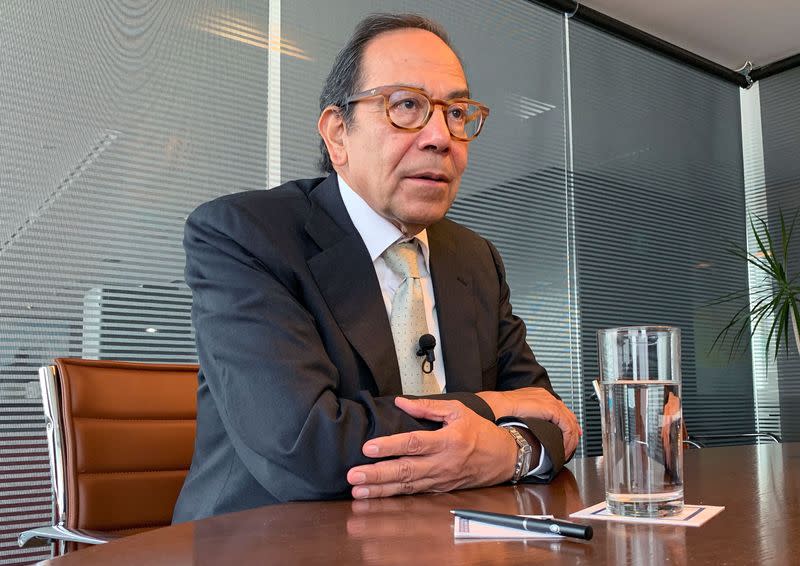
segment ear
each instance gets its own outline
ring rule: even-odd
[[[347,135],[340,108],[331,105],[325,108],[320,115],[318,122],[318,130],[326,146],[330,156],[333,166],[341,166],[347,163],[347,153],[344,142],[344,137]]]

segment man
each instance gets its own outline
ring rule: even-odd
[[[574,416],[552,392],[547,375],[526,345],[524,324],[512,314],[501,260],[491,243],[443,217],[455,198],[467,160],[469,143],[479,132],[488,109],[470,100],[464,70],[440,26],[418,16],[376,15],[363,20],[335,62],[323,92],[318,126],[323,142],[323,166],[332,174],[325,179],[299,180],[268,191],[255,191],[223,197],[199,207],[186,222],[187,282],[193,290],[193,314],[200,362],[197,437],[193,462],[174,512],[176,522],[288,500],[352,497],[366,498],[498,484],[510,480],[549,481],[576,448],[580,431]],[[437,337],[432,373],[423,372],[418,340],[426,332]]]

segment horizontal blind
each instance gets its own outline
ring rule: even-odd
[[[800,209],[800,97],[800,69],[794,69],[759,81],[759,90],[761,109],[761,137],[763,144],[763,201],[751,203],[754,209],[761,205],[757,212],[767,221],[771,234],[780,235],[780,210],[788,219]],[[768,361],[770,379],[758,392],[759,396],[777,400],[777,404],[758,403],[759,421],[774,425],[776,420],[780,422],[779,429],[769,431],[779,433],[784,441],[800,441],[800,415],[796,409],[800,404],[800,354],[790,338],[789,355],[781,354],[777,361]],[[800,219],[795,227],[789,252],[788,274],[800,277]],[[763,356],[763,350],[754,350],[754,356]]]
[[[483,33],[479,45],[465,33],[461,43],[456,43],[464,55],[471,87],[492,110],[484,133],[471,145],[470,164],[459,195],[449,215],[492,241],[501,253],[506,269],[514,311],[526,324],[529,342],[538,360],[547,370],[555,390],[579,416],[582,410],[580,392],[574,385],[579,379],[572,361],[574,347],[570,311],[571,292],[568,259],[565,113],[563,28],[561,14],[524,2],[496,2],[480,16]]]
[[[515,311],[527,324],[528,338],[539,361],[546,367],[556,390],[576,412],[580,412],[580,393],[572,387],[575,382],[571,360],[573,348],[569,314],[570,294],[567,257],[563,60],[562,16],[523,0],[507,0],[489,3],[476,0],[431,2],[351,0],[325,4],[308,0],[285,0],[282,4],[282,30],[287,41],[300,46],[304,57],[286,57],[282,63],[282,179],[312,176],[316,172],[319,138],[316,129],[319,92],[334,58],[352,32],[355,23],[371,12],[412,12],[432,17],[446,28],[465,65],[472,95],[492,108],[485,129],[470,148],[470,162],[450,217],[472,228],[495,243],[504,259]]]
[[[726,352],[708,352],[715,337],[730,316],[745,303],[706,307],[715,298],[747,287],[746,266],[726,251],[731,241],[744,246],[744,209],[738,93],[737,87],[674,62],[585,25],[570,22],[569,44],[573,135],[576,244],[585,397],[592,398],[591,380],[598,376],[596,332],[599,328],[650,323],[679,326],[682,334],[683,407],[689,433],[754,432],[752,373],[748,357],[729,360]],[[601,447],[598,401],[588,401],[585,431],[590,454],[598,454]]]
[[[0,490],[0,564],[24,563],[43,558],[42,549],[18,550],[15,543],[17,532],[52,521],[47,453],[36,369],[58,356],[192,363],[196,359],[190,317],[191,294],[183,281],[182,231],[186,216],[199,203],[228,192],[264,186],[266,175],[267,7],[265,2],[237,0],[130,3],[111,0],[90,5],[72,0],[48,5],[19,1],[5,2],[1,11],[3,56],[0,60],[0,246]]]

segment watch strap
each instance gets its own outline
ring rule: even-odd
[[[516,483],[530,472],[531,468],[532,450],[531,446],[521,433],[512,426],[504,427],[515,441],[518,449],[514,472],[511,482]]]

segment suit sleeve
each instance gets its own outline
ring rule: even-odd
[[[369,438],[440,426],[436,423],[416,420],[393,406],[394,397],[373,396],[365,389],[347,399],[338,395],[339,383],[342,377],[327,353],[313,317],[298,290],[288,282],[286,262],[277,257],[271,265],[272,252],[252,253],[247,231],[247,212],[227,207],[202,207],[190,216],[185,228],[186,280],[193,292],[192,314],[201,369],[226,433],[238,456],[256,480],[279,500],[329,499],[349,495],[346,473],[353,466],[374,461],[363,456],[360,448]],[[493,418],[490,408],[483,403],[484,417]]]
[[[498,345],[498,390],[513,390],[525,387],[542,387],[558,398],[552,387],[546,370],[537,362],[531,349],[526,340],[526,328],[524,322],[513,314],[510,299],[510,290],[506,280],[504,265],[498,251],[489,241],[488,243],[500,282]],[[565,464],[565,457],[561,430],[552,422],[540,419],[514,419],[524,422],[531,432],[542,445],[552,462],[552,470],[547,476],[539,478],[533,477],[525,478],[526,482],[539,483],[551,481]],[[507,415],[496,415],[501,418]]]

